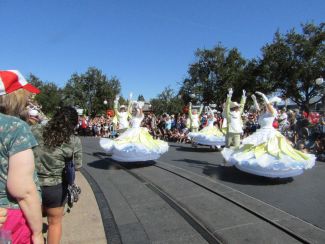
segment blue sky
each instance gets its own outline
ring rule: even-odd
[[[219,42],[227,48],[237,47],[245,58],[260,57],[260,47],[271,41],[277,28],[283,33],[294,27],[300,31],[300,24],[312,20],[316,25],[324,20],[325,0],[274,0],[270,1],[256,0],[122,0],[22,0],[0,0],[0,69],[19,69],[25,76],[31,72],[43,80],[53,82],[62,87],[74,72],[84,73],[90,65],[102,70],[108,77],[115,76],[121,81],[122,95],[126,97],[131,90],[136,98],[138,94],[143,94],[146,99],[153,98],[167,86],[177,90],[181,81],[186,77],[189,64],[195,61],[194,51],[199,48],[212,48]]]

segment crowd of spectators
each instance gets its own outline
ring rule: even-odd
[[[303,112],[298,109],[290,110],[287,111],[284,107],[278,111],[278,118],[274,121],[273,126],[279,130],[291,143],[296,149],[309,153],[316,154],[318,161],[325,161],[325,118],[324,114],[320,115],[319,113],[309,113]],[[256,131],[259,127],[258,120],[258,115],[254,112],[244,114],[244,136],[247,136]]]
[[[287,111],[283,108],[278,110],[278,117],[274,122],[274,127],[278,129],[281,133],[285,135],[295,148],[307,152],[316,154],[319,160],[325,160],[325,120],[324,115],[320,115],[316,113],[310,113],[315,115],[315,118],[302,112],[297,109]],[[187,135],[190,131],[188,114],[184,113],[174,114],[170,115],[166,113],[158,116],[152,112],[148,112],[142,122],[142,126],[147,128],[151,135],[155,138],[171,142],[186,143],[191,142]],[[118,136],[118,126],[114,122],[114,118],[109,116],[98,116],[91,119],[86,116],[79,117],[79,130],[80,135],[89,136],[114,138]],[[245,111],[242,118],[243,122],[244,131],[243,138],[253,133],[259,128],[258,119],[258,114],[253,110]],[[221,111],[215,111],[215,126],[222,130],[223,119]],[[207,125],[207,114],[203,113],[200,117],[201,122],[200,129]]]

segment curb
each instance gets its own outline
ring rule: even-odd
[[[92,176],[83,168],[81,168],[80,171],[85,178],[89,184],[95,196],[100,212],[106,237],[107,243],[112,244],[122,244],[122,241],[121,236],[116,223],[114,216],[106,198],[105,197],[99,186]]]

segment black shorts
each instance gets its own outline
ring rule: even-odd
[[[43,186],[41,187],[42,193],[42,203],[43,207],[50,208],[55,208],[64,206],[67,201],[67,186],[61,183],[62,184],[60,184],[53,186]]]

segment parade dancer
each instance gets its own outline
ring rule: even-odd
[[[192,104],[190,101],[189,106],[189,110],[190,126],[191,132],[198,132],[200,124],[199,119],[200,114],[201,114],[203,109],[203,105],[200,106],[200,109],[198,113],[197,109],[195,109],[192,110]]]
[[[129,104],[127,109],[125,105],[121,105],[119,111],[118,108],[118,102],[120,97],[117,95],[114,101],[114,112],[115,116],[113,120],[114,120],[115,124],[118,122],[118,131],[119,133],[123,133],[125,131],[129,128],[129,122],[128,120],[131,116],[131,105],[132,93],[130,93],[129,100]]]
[[[149,133],[147,128],[141,127],[140,126],[144,116],[142,109],[143,103],[139,102],[132,102],[132,112],[131,127],[124,132],[117,138],[113,140],[104,138],[100,139],[100,146],[107,152],[112,154],[112,159],[122,162],[131,162],[142,161],[155,160],[159,158],[162,154],[168,151],[168,143],[158,139],[154,139]]]
[[[191,140],[196,144],[207,145],[212,147],[216,147],[220,148],[220,147],[225,145],[225,137],[223,133],[215,126],[216,118],[215,120],[214,114],[210,107],[207,107],[208,113],[207,119],[208,123],[208,125],[198,132],[190,132],[188,135]]]
[[[236,102],[232,102],[231,100],[233,92],[232,88],[229,88],[226,103],[226,118],[227,122],[226,143],[226,147],[230,148],[231,144],[235,147],[239,147],[240,143],[240,137],[243,132],[243,125],[241,117],[243,113],[246,100],[246,93],[244,89],[243,92],[240,104]]]
[[[200,106],[200,109],[198,113],[197,109],[195,109],[192,110],[192,104],[190,101],[189,106],[189,112],[188,110],[189,119],[188,117],[190,131],[193,133],[197,133],[199,129],[200,123],[200,119],[199,117],[202,112],[203,108],[203,105]],[[192,147],[197,147],[197,145],[193,140],[192,143]]]
[[[243,140],[240,148],[234,149],[224,148],[222,154],[229,165],[233,165],[243,171],[253,174],[273,178],[283,178],[296,176],[302,174],[304,170],[312,168],[315,164],[315,155],[304,153],[293,148],[288,140],[278,131],[273,126],[273,122],[277,115],[276,111],[272,104],[274,102],[282,101],[278,98],[273,98],[269,100],[262,92],[256,92],[256,94],[260,95],[264,101],[265,105],[262,109],[260,109],[255,96],[252,96],[256,109],[261,111],[259,118],[259,123],[261,127],[254,133]]]

